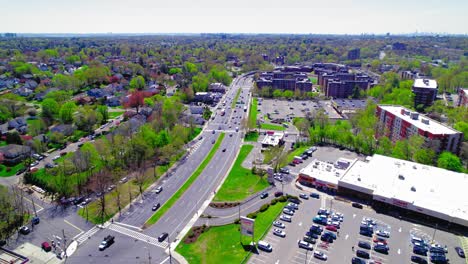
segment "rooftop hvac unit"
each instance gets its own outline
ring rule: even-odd
[[[422,119],[422,123],[427,124],[425,125],[429,125],[429,120],[427,119]]]
[[[411,191],[416,192],[416,189],[413,185],[411,188]]]
[[[405,180],[405,177],[404,176],[400,174],[398,177],[400,180]]]
[[[418,120],[419,114],[416,112],[414,112],[410,114],[411,119],[416,120]]]
[[[361,181],[361,178],[359,177],[356,179],[359,181]]]

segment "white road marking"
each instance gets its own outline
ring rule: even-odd
[[[347,235],[346,233],[345,240],[347,240],[349,236],[348,233]]]
[[[298,226],[302,226],[302,222],[300,222],[299,221]]]
[[[275,263],[275,264],[279,264],[279,260],[278,259]]]
[[[81,232],[85,232],[84,231],[75,225],[66,220],[63,221],[68,224]]]
[[[402,228],[400,227],[398,230],[398,232],[402,232]]]
[[[399,248],[397,251],[398,254],[401,254],[401,250]]]
[[[356,216],[356,214],[353,214],[353,220]]]
[[[168,259],[169,260],[170,257],[168,257],[161,262],[159,263],[161,264],[165,263]]]

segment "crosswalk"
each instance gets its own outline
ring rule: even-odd
[[[79,245],[86,241],[87,240],[92,236],[98,231],[101,229],[96,226],[95,226],[77,238],[76,241],[77,241]]]
[[[115,224],[112,224],[107,228],[114,231],[131,237],[150,244],[163,248],[165,248],[169,245],[166,241],[162,242],[160,242],[155,238],[141,233]]]
[[[190,148],[190,152],[189,152],[188,156],[190,156],[199,148],[202,143],[204,139],[203,139],[201,140],[200,140],[194,145]]]

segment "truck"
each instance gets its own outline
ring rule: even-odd
[[[106,236],[100,244],[99,246],[99,250],[101,251],[105,249],[114,243],[114,241],[115,237],[110,235],[109,235],[107,236]]]

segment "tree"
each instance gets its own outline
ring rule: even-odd
[[[59,112],[60,107],[56,100],[55,100],[51,98],[46,98],[42,103],[42,115],[44,118],[53,119]]]
[[[64,124],[69,124],[73,122],[73,115],[77,107],[73,101],[69,101],[62,105],[62,106],[59,113],[60,119]]]
[[[9,144],[15,144],[22,145],[22,140],[18,132],[14,131],[15,132],[7,133],[6,136],[6,143]]]
[[[283,96],[283,92],[281,90],[277,89],[273,91],[273,96],[274,98],[278,98]]]
[[[395,143],[394,148],[392,154],[393,157],[395,158],[407,160],[410,160],[412,156],[411,153],[411,148],[409,145],[407,140],[399,140]]]
[[[102,124],[103,124],[107,122],[109,118],[109,116],[108,107],[105,105],[100,105],[97,107],[97,111],[102,117],[101,125]]]
[[[423,164],[429,165],[433,165],[436,155],[434,151],[435,150],[424,148],[422,149],[418,149],[413,155],[413,160],[416,162]]]
[[[126,107],[136,108],[136,112],[139,113],[139,108],[144,105],[144,96],[143,92],[138,90],[134,90],[131,94],[126,105]]]
[[[135,89],[141,90],[145,88],[146,86],[145,79],[141,76],[137,76],[133,78],[132,78],[129,84],[130,88]]]
[[[205,107],[203,113],[203,115],[202,115],[205,120],[209,120],[212,114],[211,109],[210,111],[209,107]]]
[[[104,194],[108,187],[108,186],[111,182],[112,177],[111,176],[109,172],[104,170],[102,170],[97,173],[93,174],[90,180],[90,185],[92,190],[97,193],[101,193],[102,194],[97,201],[99,210],[98,208],[97,214],[98,212],[100,223],[104,223],[108,215],[106,211],[107,206],[105,196]]]
[[[462,172],[463,170],[462,164],[459,157],[455,155],[450,152],[445,151],[440,154],[438,159],[437,161],[437,165],[438,167],[457,172]]]

